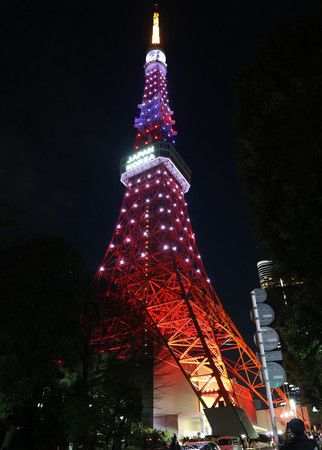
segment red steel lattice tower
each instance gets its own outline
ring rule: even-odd
[[[166,55],[160,46],[159,31],[159,14],[154,12],[152,46],[148,49],[145,66],[145,83],[143,101],[139,106],[140,114],[135,120],[137,130],[134,150],[121,161],[121,181],[127,187],[113,236],[98,273],[103,296],[103,318],[93,337],[93,343],[102,349],[118,351],[121,356],[125,356],[134,348],[146,348],[151,340],[169,352],[204,407],[216,406],[219,402],[226,405],[239,405],[231,379],[235,379],[250,390],[266,403],[260,377],[260,364],[225,311],[209,279],[201,258],[190,222],[185,196],[190,187],[190,171],[174,147],[176,133],[173,129],[174,121],[169,106],[166,77],[167,72]],[[277,389],[272,392],[276,405],[286,401],[283,391]]]

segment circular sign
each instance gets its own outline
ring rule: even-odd
[[[268,351],[275,349],[278,346],[279,342],[279,337],[277,333],[273,328],[269,327],[265,327],[261,328],[262,340],[263,338],[263,344],[265,352]],[[254,341],[257,346],[258,346],[257,337],[257,333],[255,333],[254,337]]]
[[[254,291],[257,304],[258,303],[260,303],[264,302],[267,298],[267,294],[265,290],[258,288],[256,288],[252,291]]]
[[[269,325],[273,322],[275,318],[275,314],[273,308],[265,303],[259,303],[257,306],[258,315],[260,324],[261,326],[265,326]],[[251,309],[250,313],[250,317],[253,322],[255,322],[253,309]]]
[[[273,328],[269,327],[263,327],[261,331],[262,331],[263,342],[265,351],[269,351],[274,349],[278,346],[279,342],[279,338],[278,334]]]
[[[268,376],[271,388],[276,388],[281,387],[284,383],[286,379],[286,374],[284,368],[279,364],[275,362],[268,362],[267,364]],[[261,374],[261,378],[262,380],[262,376]]]
[[[265,303],[261,303],[257,305],[258,311],[258,312],[260,324],[261,326],[265,326],[269,325],[273,322],[275,318],[275,314],[273,308],[267,304]]]

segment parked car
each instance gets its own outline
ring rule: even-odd
[[[220,436],[218,440],[218,444],[220,448],[220,450],[243,450],[243,446],[240,437],[236,436],[231,436],[227,435],[225,436]]]
[[[181,448],[183,450],[191,450],[195,449],[202,450],[221,450],[217,444],[213,442],[209,441],[202,441],[198,442],[188,442],[184,444]]]

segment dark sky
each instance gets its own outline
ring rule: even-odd
[[[5,201],[18,222],[35,230],[63,236],[82,250],[88,269],[95,271],[102,258],[111,236],[121,203],[124,190],[119,180],[119,159],[131,150],[134,140],[133,121],[142,98],[144,78],[143,67],[146,50],[151,34],[152,2],[140,0],[134,1],[45,2],[12,0],[1,2],[0,27],[1,38],[0,103],[0,198]],[[178,134],[176,147],[193,171],[192,187],[187,196],[190,217],[207,270],[224,305],[242,332],[250,341],[254,328],[249,319],[250,300],[248,291],[258,285],[256,263],[262,256],[255,238],[252,218],[236,172],[233,122],[236,105],[236,83],[240,73],[254,58],[258,44],[276,24],[318,6],[319,0],[228,1],[211,3],[215,10],[211,13],[207,2],[160,1],[162,38],[167,57],[170,106],[174,110]]]

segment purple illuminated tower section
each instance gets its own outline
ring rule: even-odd
[[[175,137],[177,133],[173,128],[175,122],[172,118],[173,113],[170,109],[167,88],[167,82],[166,78],[167,70],[166,58],[165,54],[159,45],[160,41],[158,31],[158,17],[156,12],[154,18],[154,30],[152,42],[152,46],[148,51],[146,56],[145,71],[145,84],[142,104],[137,105],[140,111],[140,115],[135,120],[134,126],[137,130],[135,144],[135,151],[143,146],[153,144],[159,141],[167,142],[173,144],[175,143]]]

